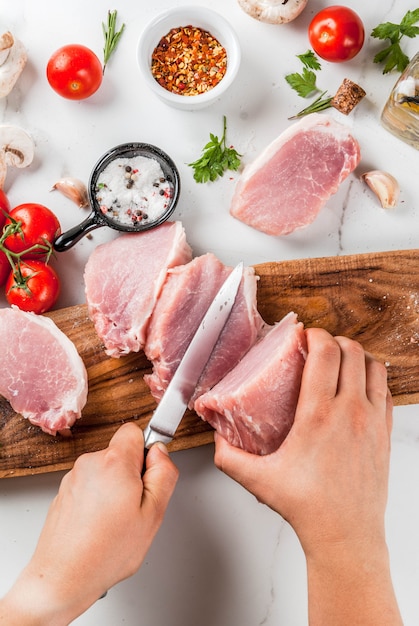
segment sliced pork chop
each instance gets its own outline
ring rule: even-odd
[[[233,195],[230,212],[235,217],[250,226],[268,234],[276,236],[286,235],[311,223],[328,200],[338,189],[343,180],[353,171],[360,161],[360,147],[350,133],[347,127],[322,114],[312,114],[295,123],[270,144],[253,162],[244,168]]]
[[[153,373],[144,377],[154,397],[160,399],[210,304],[224,281],[233,269],[226,266],[212,254],[209,253],[196,258],[188,264],[170,269],[163,289],[153,313],[144,350],[146,355],[153,363]],[[257,310],[256,303],[256,292],[257,278],[252,268],[245,268],[242,282],[231,313],[197,386],[195,397],[215,385],[229,370],[233,368],[254,343],[264,324]]]
[[[45,432],[54,435],[58,432],[66,434],[77,419],[81,418],[81,412],[87,401],[88,384],[86,368],[73,343],[56,325],[50,318],[25,312],[13,307],[0,310],[0,357],[1,361],[0,394],[9,401],[14,411],[20,414]]]
[[[156,228],[142,233],[129,233],[121,235],[109,242],[99,245],[94,251],[87,262],[84,273],[85,289],[89,315],[93,322],[97,333],[103,342],[107,354],[115,358],[130,352],[138,352],[143,348],[149,321],[165,280],[168,268],[191,261],[192,251],[186,240],[184,228],[180,222],[167,222]]]
[[[254,345],[233,370],[222,379],[216,386],[196,400],[194,407],[199,416],[208,422],[226,439],[233,445],[249,452],[261,455],[269,454],[278,448],[287,435],[293,422],[307,350],[303,325],[294,313],[289,313],[282,321],[270,328],[263,338]]]

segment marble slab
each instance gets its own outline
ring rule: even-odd
[[[94,163],[109,148],[127,141],[145,141],[161,147],[176,161],[182,178],[182,194],[174,216],[183,222],[195,254],[213,252],[224,262],[232,265],[242,259],[248,264],[294,259],[419,248],[417,185],[419,153],[384,130],[379,123],[380,112],[397,76],[383,74],[371,61],[378,43],[368,37],[360,55],[344,65],[323,63],[318,85],[332,93],[346,76],[364,87],[367,97],[345,121],[361,145],[362,163],[344,183],[311,226],[280,239],[250,229],[230,216],[228,206],[239,174],[230,173],[214,184],[197,185],[187,164],[197,158],[210,133],[222,134],[222,115],[228,119],[228,140],[243,156],[243,163],[251,162],[262,149],[290,124],[288,118],[302,108],[303,101],[285,84],[284,75],[300,68],[295,56],[308,50],[307,27],[314,14],[328,3],[311,0],[298,20],[282,27],[263,24],[245,15],[235,0],[189,0],[188,4],[213,7],[234,25],[242,48],[242,63],[233,89],[211,107],[192,113],[169,108],[148,91],[136,64],[136,46],[144,25],[159,12],[181,2],[166,0],[147,2],[120,0],[114,6],[80,0],[64,3],[47,0],[0,0],[0,29],[11,31],[26,44],[29,62],[11,95],[0,101],[0,123],[17,124],[31,132],[36,144],[35,162],[27,170],[8,172],[5,188],[13,205],[31,201],[48,205],[59,217],[64,230],[86,218],[86,212],[50,188],[64,175],[87,180]],[[305,626],[307,622],[305,564],[299,543],[287,523],[214,468],[212,445],[172,453],[180,471],[180,480],[162,528],[139,573],[115,588],[74,623],[80,626],[134,626],[138,624],[181,626]],[[394,581],[405,625],[416,626],[418,622],[419,552],[419,413],[418,404],[395,409],[387,526]],[[32,553],[49,504],[56,492],[62,472],[0,481],[0,593],[4,593]],[[127,27],[115,56],[110,60],[100,92],[83,102],[63,100],[49,88],[45,74],[46,62],[53,51],[65,43],[83,43],[102,55],[102,24],[108,9],[115,8]],[[95,246],[117,235],[101,228],[55,260],[63,285],[58,307],[84,303],[83,266]],[[381,21],[398,21],[412,5],[405,0],[352,0],[350,4],[362,17],[367,35]],[[394,210],[383,210],[375,197],[358,176],[369,168],[389,170],[401,183],[400,205]],[[419,44],[413,40],[406,41],[406,52],[413,56]],[[339,120],[342,114],[331,112]]]

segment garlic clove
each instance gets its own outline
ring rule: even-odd
[[[88,194],[86,185],[81,181],[75,178],[69,177],[64,177],[56,182],[53,186],[51,190],[58,190],[65,196],[77,204],[79,208],[83,208],[89,206]]]
[[[376,195],[380,201],[382,208],[395,208],[398,203],[400,191],[399,183],[394,176],[387,172],[379,170],[371,170],[361,175],[361,179],[365,181],[365,182]]]

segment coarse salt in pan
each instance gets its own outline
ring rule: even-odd
[[[173,182],[169,177],[164,175],[162,168],[156,159],[137,155],[138,156],[116,158],[107,165],[100,174],[96,182],[95,196],[101,211],[107,218],[122,224],[133,226],[157,221],[166,211],[172,199],[174,190]]]

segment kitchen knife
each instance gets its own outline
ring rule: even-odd
[[[240,262],[231,272],[210,305],[177,368],[149,423],[144,432],[145,448],[149,449],[155,442],[160,441],[166,444],[172,440],[194,392],[199,379],[208,361],[233,307],[243,274],[243,262]]]

